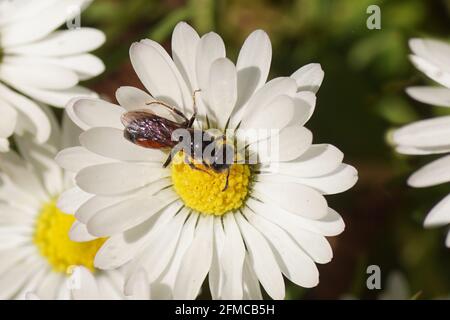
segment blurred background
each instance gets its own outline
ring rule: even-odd
[[[406,184],[406,179],[415,169],[432,160],[434,156],[408,157],[397,155],[388,143],[391,129],[418,119],[449,113],[448,109],[428,106],[414,101],[406,96],[405,87],[429,82],[408,60],[408,39],[412,37],[429,37],[450,40],[450,0],[234,0],[97,0],[83,15],[81,24],[97,27],[106,33],[108,42],[96,53],[106,64],[106,73],[86,84],[106,98],[114,101],[114,92],[119,86],[128,85],[142,87],[129,62],[128,49],[132,42],[145,38],[150,38],[160,42],[170,51],[170,38],[173,27],[181,20],[187,21],[201,34],[215,30],[225,39],[228,57],[235,59],[243,41],[252,30],[260,28],[268,32],[273,44],[272,68],[270,77],[287,76],[305,63],[320,62],[325,72],[325,79],[319,92],[315,115],[306,126],[314,132],[314,143],[333,143],[345,153],[346,162],[358,168],[360,179],[358,184],[349,192],[328,198],[330,205],[344,217],[347,227],[343,234],[330,240],[334,249],[334,259],[330,264],[320,266],[320,284],[316,288],[307,290],[288,284],[288,299],[336,299],[344,296],[365,299],[379,299],[383,290],[368,290],[366,284],[368,265],[378,265],[381,270],[383,288],[403,286],[405,298],[418,299],[433,299],[450,295],[450,250],[444,246],[446,228],[424,229],[422,225],[425,215],[450,189],[448,185],[422,189],[411,189]],[[366,26],[367,6],[377,4],[381,9],[381,30],[369,30]],[[388,281],[389,275],[401,274],[402,281]]]

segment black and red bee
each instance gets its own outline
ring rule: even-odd
[[[183,151],[185,155],[185,161],[193,169],[208,172],[198,167],[194,163],[200,163],[217,173],[227,173],[226,182],[223,191],[227,189],[231,165],[234,163],[234,147],[226,142],[225,136],[214,137],[207,132],[199,129],[194,129],[193,125],[197,115],[195,99],[195,92],[193,96],[194,113],[189,119],[178,109],[162,101],[153,101],[146,104],[149,105],[156,104],[166,108],[185,121],[179,122],[173,121],[156,114],[149,109],[144,109],[131,111],[124,114],[121,119],[124,126],[124,137],[129,141],[141,147],[147,148],[167,150],[170,152],[168,157],[162,167],[166,167],[170,164],[173,155],[179,151]]]

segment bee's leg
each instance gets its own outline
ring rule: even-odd
[[[191,161],[187,155],[185,157],[185,163],[187,163],[191,169],[203,172],[209,174],[207,175],[212,175],[208,171],[203,169],[196,166],[194,162]]]
[[[193,124],[196,118],[198,111],[197,112],[196,97],[196,93],[200,92],[201,90],[202,89],[199,89],[195,90],[192,97],[193,99],[193,108],[194,112],[190,119],[189,119],[188,123],[188,127],[192,127]]]
[[[222,192],[226,190],[228,188],[229,180],[230,172],[230,168],[228,168],[227,171],[226,181],[225,186],[222,190]]]
[[[163,166],[163,168],[165,168],[171,163],[172,159],[172,153],[170,153],[168,157],[164,163]]]
[[[153,101],[146,103],[146,105],[157,104],[161,105],[167,108],[184,119],[186,122],[187,124],[190,120],[184,115],[184,113],[180,111],[180,110],[175,107],[168,104],[162,101],[154,100],[156,101]]]

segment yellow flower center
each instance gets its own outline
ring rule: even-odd
[[[186,206],[195,210],[201,213],[219,216],[236,209],[240,208],[243,204],[247,196],[250,182],[251,173],[248,165],[238,164],[233,164],[230,168],[230,172],[228,182],[228,187],[224,190],[226,184],[227,172],[218,173],[200,164],[195,164],[196,170],[185,163],[183,155],[180,153],[173,158],[171,169],[171,175],[174,188]]]
[[[98,239],[87,242],[75,242],[69,239],[68,233],[75,219],[72,215],[66,214],[59,210],[56,205],[56,201],[50,201],[44,205],[38,217],[34,237],[34,242],[38,248],[42,256],[44,256],[55,271],[62,272],[70,272],[70,268],[74,266],[83,266],[94,272],[94,265],[93,263],[95,255],[106,239]]]

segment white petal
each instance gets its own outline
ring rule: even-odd
[[[124,86],[117,89],[116,94],[116,98],[120,105],[128,111],[146,108],[146,103],[154,101],[154,98],[146,92],[140,89],[133,87],[128,86]]]
[[[358,178],[358,174],[355,168],[345,164],[341,164],[335,171],[323,176],[311,178],[301,178],[284,175],[260,175],[257,177],[257,181],[268,182],[280,182],[278,183],[290,182],[303,184],[311,187],[326,195],[344,192],[354,186]]]
[[[144,253],[135,261],[136,265],[142,265],[146,270],[149,282],[154,282],[168,266],[172,258],[177,247],[178,242],[185,223],[191,210],[184,208],[162,228],[146,241],[148,244],[144,250]]]
[[[450,89],[450,72],[443,69],[442,66],[438,66],[435,64],[419,56],[414,55],[410,55],[410,59],[414,66],[421,71],[427,76],[431,79],[444,86]]]
[[[280,130],[289,125],[292,121],[295,111],[295,105],[293,99],[286,95],[279,95],[263,107],[260,108],[257,113],[253,114],[248,113],[243,117],[240,129],[273,130]]]
[[[99,295],[99,290],[94,277],[89,270],[84,267],[79,266],[74,268],[71,277],[71,283],[75,285],[72,289],[73,300],[92,300],[99,299],[100,293]]]
[[[196,58],[196,69],[197,77],[199,88],[204,90],[209,87],[210,71],[211,67],[214,61],[220,58],[225,58],[225,46],[223,40],[217,33],[211,32],[202,36],[198,45],[197,53]]]
[[[338,223],[343,221],[342,219],[338,220],[334,223],[334,230],[326,230],[315,220],[302,220],[294,215],[268,204],[251,199],[248,199],[247,206],[258,215],[277,225],[287,231],[297,243],[299,247],[305,251],[312,259],[318,263],[327,263],[331,261],[333,255],[331,246],[323,235],[324,233],[329,234],[334,234],[343,230]]]
[[[270,297],[277,300],[284,299],[285,293],[285,287],[283,278],[279,266],[269,245],[263,236],[251,225],[244,219],[240,213],[236,215],[236,219],[239,226],[249,254],[250,263],[260,282]]]
[[[174,299],[195,299],[198,294],[203,282],[206,277],[211,265],[213,250],[213,224],[214,218],[209,215],[207,216],[200,216],[193,240],[183,257],[173,290],[173,295]]]
[[[209,103],[211,107],[213,116],[217,121],[218,128],[222,129],[224,128],[235,105],[237,98],[237,79],[236,68],[232,62],[226,58],[220,58],[215,60],[211,67],[208,86],[205,93],[207,94]]]
[[[76,182],[78,186],[86,192],[98,195],[116,195],[140,189],[153,182],[165,177],[170,176],[170,171],[150,165],[144,164],[133,164],[118,162],[120,163],[113,163],[90,166],[83,169],[76,175]]]
[[[299,177],[316,177],[325,175],[337,169],[342,162],[344,156],[342,152],[332,145],[324,144],[317,144],[312,146],[298,158],[292,161],[271,164],[271,166],[262,168],[261,171],[266,172],[271,172]]]
[[[316,63],[312,63],[302,67],[292,74],[291,77],[296,80],[298,91],[310,91],[316,93],[320,87],[322,83],[324,76],[324,72],[322,69],[320,64]]]
[[[241,119],[246,117],[248,118],[261,112],[268,103],[274,100],[276,97],[281,95],[294,96],[296,92],[296,85],[295,80],[287,77],[282,78],[277,78],[273,79],[265,84],[265,85],[255,92],[245,106],[233,114],[232,124],[234,128],[241,120]]]
[[[28,136],[24,137],[16,137],[16,142],[19,150],[26,161],[35,168],[35,172],[45,187],[49,194],[54,195],[60,193],[63,188],[63,173],[61,169],[54,160],[55,150],[53,146],[47,145],[39,145],[35,142],[31,140],[31,137]]]
[[[409,45],[413,53],[421,57],[448,72],[450,72],[450,45],[444,41],[440,41],[432,39],[422,39],[414,38],[409,41]]]
[[[145,271],[141,269],[130,277],[127,281],[125,295],[130,296],[134,300],[150,300],[150,288],[147,275]]]
[[[243,285],[242,287],[244,261],[246,252],[243,240],[233,214],[226,214],[223,219],[223,222],[225,230],[224,246],[221,254],[220,259],[222,265],[224,278],[221,299],[230,300],[228,299],[237,300],[242,299],[243,295]]]
[[[84,98],[73,100],[67,107],[67,113],[73,122],[78,125],[81,129],[86,130],[95,127],[109,127],[123,129],[123,126],[120,119],[125,110],[117,105],[98,99],[89,99]]]
[[[1,99],[0,100],[0,115],[1,113],[0,122],[0,137],[3,138],[7,138],[11,135],[12,135],[15,129],[17,120],[17,112],[10,104],[5,101]]]
[[[170,194],[165,196],[160,195],[156,196],[147,195],[129,199],[99,211],[90,219],[87,225],[88,231],[91,234],[100,237],[110,236],[127,230],[145,221],[177,199],[177,195],[173,194]]]
[[[178,244],[171,261],[168,267],[165,271],[161,277],[161,284],[166,287],[173,288],[175,284],[181,265],[184,256],[188,249],[191,245],[194,238],[195,231],[199,215],[195,213],[192,213],[184,225]],[[170,292],[170,298],[174,298],[172,292]]]
[[[56,157],[55,160],[58,164],[60,166],[66,170],[76,173],[85,168],[85,167],[112,162],[113,160],[96,154],[89,151],[83,147],[70,147],[72,148],[67,148],[59,152]]]
[[[309,91],[302,91],[295,94],[293,98],[295,103],[296,109],[295,108],[296,114],[294,119],[298,119],[298,125],[304,125],[312,116],[315,109],[316,101],[316,97],[314,93]]]
[[[0,138],[0,152],[7,152],[11,149],[10,148],[9,140],[5,138]]]
[[[60,26],[65,22],[72,20],[75,16],[79,14],[79,10],[74,10],[74,8],[84,8],[89,1],[81,0],[68,0],[55,2],[54,1],[53,5],[37,14],[27,18],[28,19],[21,19],[2,28],[2,34],[1,45],[4,47],[8,47],[20,45],[41,39]]]
[[[93,128],[80,135],[80,141],[81,145],[90,151],[104,157],[125,161],[139,161],[163,163],[168,156],[161,151],[162,150],[145,148],[138,146],[126,140],[123,136],[123,131],[115,128],[104,128],[101,127],[97,128]],[[114,140],[114,144],[110,143]]]
[[[426,165],[414,173],[408,180],[408,184],[413,187],[427,187],[436,185],[450,181],[450,155],[448,155],[432,162]]]
[[[243,276],[243,289],[244,293],[243,300],[263,300],[262,296],[259,282],[257,277],[255,273],[250,264],[250,258],[247,252],[244,263]]]
[[[190,92],[194,92],[198,87],[196,75],[196,60],[197,48],[200,38],[195,30],[185,22],[179,22],[174,29],[172,37],[172,54],[173,60],[185,81]]]
[[[254,214],[252,211],[248,210],[244,210],[244,214],[250,223],[261,232],[274,250],[276,259],[284,275],[293,282],[298,285],[303,287],[310,288],[316,286],[319,281],[319,273],[315,264],[310,257],[305,254],[285,231],[261,217]]]
[[[8,48],[4,51],[9,54],[44,56],[57,56],[74,55],[95,50],[103,44],[105,40],[105,35],[99,30],[91,28],[80,28],[78,29],[57,31],[40,41],[34,43]]]
[[[237,106],[243,106],[248,101],[255,91],[256,91],[264,85],[267,79],[269,73],[272,55],[272,48],[270,40],[266,32],[260,30],[256,30],[249,35],[245,41],[239,53],[236,66],[237,71],[238,91],[238,99]]]
[[[283,128],[278,136],[273,136],[269,139],[250,145],[249,150],[258,153],[258,160],[261,162],[284,161],[290,161],[298,158],[312,145],[312,133],[304,127],[296,126],[290,126]],[[275,148],[274,151],[271,147],[273,143]]]
[[[77,242],[85,242],[97,239],[97,237],[90,234],[87,229],[86,225],[81,223],[77,221],[75,221],[72,225],[69,232],[69,236],[70,240]]]
[[[19,94],[0,84],[0,96],[16,108],[20,115],[19,118],[22,119],[26,119],[27,123],[23,123],[22,125],[26,126],[28,131],[35,134],[36,140],[39,143],[44,143],[49,138],[50,134],[51,128],[49,120],[46,115],[38,105],[32,101]]]
[[[315,219],[319,219],[323,217],[327,214],[327,203],[324,197],[317,191],[309,187],[303,185],[292,183],[269,183],[259,182],[254,184],[254,191],[258,192],[258,196],[264,201],[273,203],[288,211],[307,218]]]
[[[439,226],[444,225],[450,223],[450,195],[448,195],[438,203],[428,214],[424,222],[425,227]]]
[[[422,86],[418,87],[410,87],[406,89],[406,92],[413,98],[421,102],[433,105],[441,106],[446,107],[450,107],[450,89],[446,88],[438,87],[431,87]]]
[[[169,64],[166,57],[167,53],[162,53],[154,47],[152,46],[141,43],[134,43],[130,49],[130,57],[135,71],[146,88],[156,99],[162,100],[175,106],[182,107],[183,105],[183,98],[181,89],[177,77],[174,70]]]
[[[75,86],[68,89],[60,90],[51,90],[41,89],[17,83],[14,83],[14,88],[24,93],[34,99],[47,104],[57,107],[64,108],[69,101],[74,98],[78,98],[82,97],[87,98],[97,98],[97,94],[89,89],[79,86]]]
[[[208,276],[208,282],[211,295],[212,299],[215,300],[223,299],[223,287],[225,284],[224,273],[224,269],[221,264],[222,260],[222,253],[225,243],[225,235],[223,226],[221,218],[215,218],[214,221],[213,231],[214,239],[213,256]]]
[[[444,116],[435,118],[419,121],[405,126],[395,131],[393,137],[395,143],[399,145],[419,147],[425,147],[450,146],[450,116]]]

